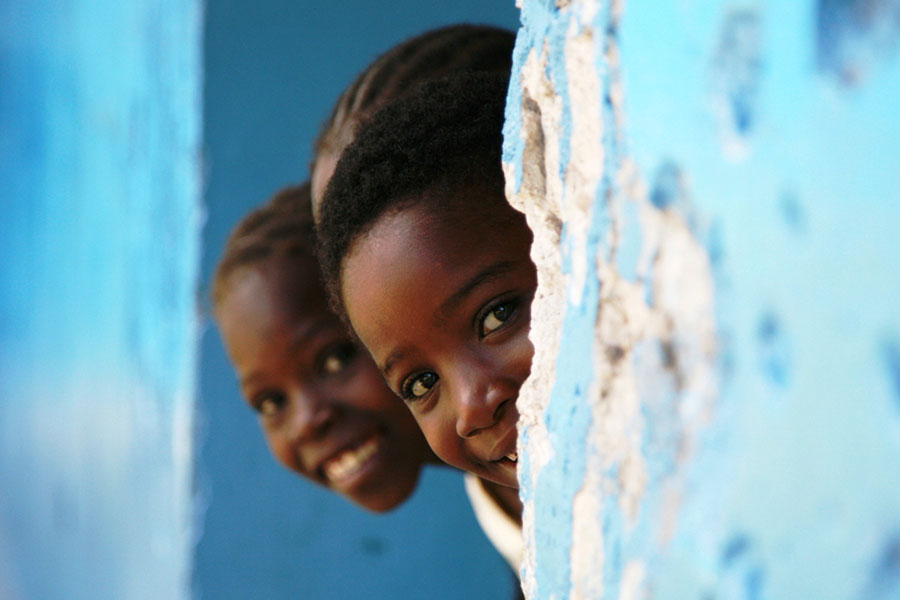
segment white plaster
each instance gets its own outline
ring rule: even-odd
[[[569,277],[567,294],[569,303],[577,307],[581,302],[588,267],[587,250],[587,233],[592,221],[594,203],[599,183],[603,174],[603,163],[606,153],[603,147],[601,109],[602,90],[600,80],[595,68],[594,39],[593,27],[574,19],[570,22],[565,47],[565,60],[572,119],[572,131],[570,141],[571,152],[565,175],[565,190],[562,217],[566,225],[572,271]]]
[[[623,573],[620,588],[619,600],[642,600],[648,597],[645,587],[646,569],[642,561],[631,560],[626,564]]]
[[[571,557],[571,596],[574,600],[599,598],[603,597],[604,583],[602,575],[605,557],[602,542],[602,520],[597,518],[603,511],[603,497],[596,492],[601,486],[600,482],[602,470],[598,452],[592,452],[587,461],[587,472],[582,489],[576,493],[573,504],[573,523]]]
[[[641,518],[645,491],[650,484],[664,486],[664,503],[651,525],[663,545],[677,526],[681,468],[663,482],[650,482],[644,449],[650,433],[644,415],[668,410],[665,424],[678,432],[677,461],[690,458],[696,434],[708,419],[716,390],[714,362],[716,346],[712,276],[707,254],[687,224],[688,217],[678,206],[661,211],[649,202],[646,182],[629,157],[622,155],[605,198],[595,198],[604,174],[603,116],[604,94],[610,99],[614,131],[607,133],[622,148],[625,135],[624,92],[620,79],[616,26],[624,3],[610,0],[613,23],[603,32],[594,31],[593,21],[600,7],[599,0],[572,0],[568,9],[574,12],[564,48],[572,115],[571,156],[564,178],[559,177],[562,98],[547,77],[548,47],[531,50],[522,71],[522,133],[525,145],[521,188],[514,191],[516,165],[504,165],[510,202],[525,213],[536,237],[531,254],[537,267],[539,286],[532,309],[531,339],[536,348],[532,375],[520,391],[520,453],[529,457],[532,490],[555,452],[544,416],[556,378],[556,364],[565,309],[580,303],[593,260],[600,286],[593,346],[593,380],[587,395],[591,413],[585,460],[587,471],[573,502],[570,598],[598,598],[603,596],[604,512],[618,511],[627,537]],[[536,597],[535,529],[533,500],[524,502],[523,529],[526,545],[522,576],[526,597]],[[645,561],[630,559],[619,577],[621,600],[644,598]],[[625,277],[617,268],[618,252],[636,230],[642,238],[635,278]],[[605,226],[596,256],[587,256],[587,234],[596,210],[604,211]],[[567,278],[562,275],[561,223],[566,225],[573,271]],[[604,80],[597,71],[596,52],[602,50],[609,73]],[[669,349],[669,362],[662,360],[662,352],[646,352],[645,348]],[[652,305],[648,305],[648,286],[652,286]]]
[[[518,452],[529,456],[531,486],[536,486],[542,470],[553,456],[553,449],[542,416],[555,383],[555,359],[558,351],[565,300],[560,243],[562,185],[557,177],[546,179],[546,173],[557,173],[559,169],[559,134],[562,109],[560,100],[546,76],[546,47],[539,53],[532,49],[522,70],[522,133],[525,143],[524,168],[520,189],[515,191],[515,165],[504,165],[507,196],[514,207],[525,213],[528,223],[536,236],[530,255],[537,268],[538,288],[532,306],[532,320],[530,338],[536,347],[530,376],[521,389],[517,403],[520,414]],[[523,590],[528,598],[535,597],[537,590],[535,575],[535,539],[533,502],[525,502],[523,510],[523,535],[525,542],[525,553],[521,570]]]

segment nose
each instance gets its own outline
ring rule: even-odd
[[[486,365],[481,365],[464,370],[460,375],[461,383],[456,387],[459,391],[454,403],[457,411],[456,429],[459,436],[463,438],[469,438],[501,421],[509,407],[514,406],[519,390],[519,384],[512,378],[496,372]]]
[[[328,401],[320,391],[310,389],[292,391],[290,401],[290,437],[293,443],[297,443],[323,435],[334,421],[337,415],[335,404]]]

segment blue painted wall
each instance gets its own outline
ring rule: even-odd
[[[721,396],[701,453],[690,468],[696,487],[682,511],[682,523],[659,578],[660,597],[817,598],[900,598],[900,409],[896,354],[900,323],[900,119],[900,1],[806,2],[701,2],[689,8],[666,2],[652,10],[634,3],[623,20],[622,41],[631,151],[648,174],[670,161],[685,175],[689,205],[706,225],[708,243],[715,256],[721,347]]]
[[[569,181],[560,196],[562,273],[567,295],[553,393],[529,415],[520,474],[526,505],[526,534],[533,563],[525,567],[532,598],[566,597],[580,585],[590,598],[725,599],[883,599],[900,597],[900,310],[900,54],[900,3],[895,0],[699,1],[628,2],[587,0],[559,3],[525,0],[515,68],[522,73],[530,51],[548,51],[544,76],[553,90],[542,98],[533,82],[513,81],[505,157],[518,176],[514,192],[527,195],[524,183],[540,166],[529,153],[521,89],[527,86],[552,127],[540,137],[560,155],[559,169],[546,178],[563,180],[582,167],[586,146],[576,144],[578,118],[601,124],[597,140],[604,159],[601,177]],[[660,308],[658,280],[679,273],[628,249],[650,249],[662,223],[673,223],[669,235],[687,229],[703,250],[712,275],[715,325],[715,395],[701,403],[692,385],[690,324],[676,319],[658,333],[649,319],[637,333],[620,323],[600,328],[609,307],[639,321]],[[684,259],[682,288],[675,277],[668,291],[690,299],[697,265]],[[582,213],[572,207],[586,188],[593,199]],[[594,566],[595,578],[576,578],[584,563]],[[609,352],[618,334],[631,343]],[[571,284],[579,270],[587,275],[584,286]],[[636,295],[608,296],[609,288]],[[598,86],[589,102],[590,76]],[[578,226],[591,223],[581,240]]]
[[[289,474],[270,458],[251,411],[243,404],[216,331],[206,320],[201,345],[199,410],[201,422],[198,483],[203,503],[193,576],[194,594],[205,599],[250,598],[512,598],[515,579],[478,530],[457,475],[439,468],[427,473],[416,496],[398,511],[386,516],[369,515],[335,496]],[[306,178],[312,141],[338,95],[359,71],[389,46],[432,27],[455,22],[482,22],[517,28],[518,14],[513,2],[481,2],[423,3],[413,0],[382,3],[355,1],[338,3],[229,1],[209,3],[206,9],[204,113],[207,222],[203,233],[202,294],[207,297],[209,278],[229,230],[241,216],[283,185]]]
[[[199,262],[200,206],[200,84],[201,16],[199,3],[192,0],[143,1],[11,0],[0,5],[0,399],[0,598],[51,599],[181,598],[188,596],[191,553],[191,432],[197,339],[195,293]]]

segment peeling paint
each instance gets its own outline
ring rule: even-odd
[[[521,156],[523,169],[513,162],[505,165],[511,204],[524,211],[537,235],[532,254],[539,270],[539,288],[533,311],[532,337],[537,351],[532,377],[520,394],[523,455],[528,455],[527,474],[519,479],[526,505],[524,524],[527,546],[523,583],[529,597],[551,597],[555,595],[633,597],[643,585],[643,560],[634,561],[625,580],[621,572],[627,545],[609,530],[612,523],[621,522],[624,533],[633,529],[640,518],[650,470],[643,451],[647,443],[657,444],[678,426],[646,427],[646,413],[665,409],[680,422],[686,418],[690,438],[706,418],[713,383],[714,331],[711,275],[708,258],[686,222],[686,183],[678,179],[680,201],[654,206],[648,187],[625,154],[621,88],[617,78],[618,54],[614,25],[621,7],[593,12],[573,4],[559,27],[565,27],[566,78],[554,78],[558,70],[546,65],[550,46],[543,43],[530,51],[520,71],[521,89],[510,94],[521,99],[519,131],[506,127],[507,158]],[[668,350],[669,359],[644,362],[634,349],[652,339]],[[542,362],[541,353],[563,341],[579,351],[560,354],[557,361]],[[555,157],[567,157],[561,189],[552,188]],[[650,374],[657,368],[673,372],[672,383],[659,385]],[[690,445],[682,432],[676,438],[677,453],[687,459]],[[666,400],[684,391],[684,402],[676,409]],[[592,78],[599,54],[605,57],[599,79]],[[561,126],[570,113],[572,129]],[[560,311],[562,292],[570,299]],[[612,492],[615,504],[602,500]],[[641,397],[651,398],[642,409]],[[671,451],[666,443],[659,453]],[[560,237],[557,223],[564,223]]]
[[[893,239],[900,224],[895,158],[900,150],[900,126],[891,103],[899,79],[884,77],[850,99],[836,96],[812,69],[816,0],[793,3],[625,3],[612,0],[573,0],[563,6],[525,0],[510,100],[504,154],[510,202],[525,213],[535,233],[533,256],[540,274],[531,338],[537,348],[532,377],[521,394],[520,478],[526,547],[523,583],[528,598],[786,599],[836,600],[874,589],[863,565],[891,552],[876,547],[884,532],[897,530],[900,445],[894,403],[884,404],[885,373],[892,399],[900,398],[898,343],[871,344],[897,330],[900,258]],[[900,73],[898,60],[884,72]]]

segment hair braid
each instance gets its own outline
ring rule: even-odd
[[[309,182],[281,190],[264,204],[244,217],[230,234],[224,251],[215,271],[212,294],[214,306],[219,306],[227,293],[230,277],[238,270],[277,257],[315,256],[315,234],[311,211]]]

